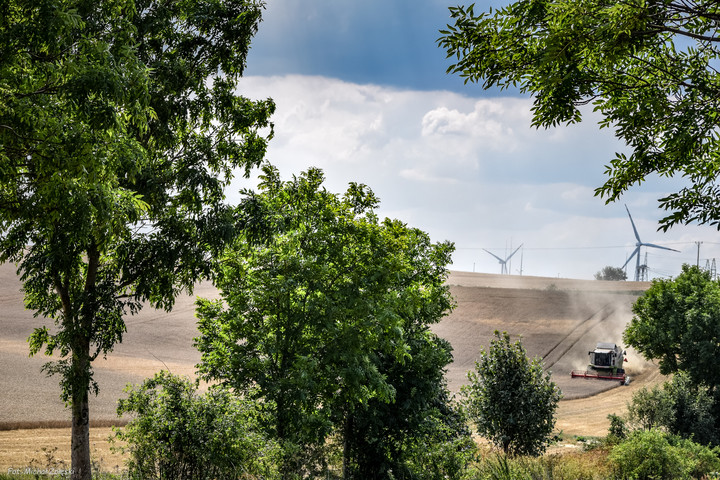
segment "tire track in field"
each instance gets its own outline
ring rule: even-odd
[[[600,308],[597,312],[578,324],[564,337],[553,346],[547,353],[542,356],[544,363],[544,369],[549,369],[553,366],[571,350],[583,336],[593,328],[612,315],[616,311],[610,302]]]

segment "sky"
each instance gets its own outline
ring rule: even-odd
[[[598,129],[599,116],[587,109],[580,124],[540,130],[530,127],[532,99],[513,91],[485,90],[445,71],[451,62],[437,45],[438,31],[451,21],[445,0],[269,0],[251,49],[239,92],[250,99],[272,98],[278,106],[273,118],[274,130],[267,157],[287,180],[313,166],[324,170],[327,189],[342,194],[350,181],[367,184],[382,201],[377,214],[397,219],[428,232],[434,241],[452,241],[456,247],[451,270],[501,273],[501,264],[484,249],[504,258],[522,245],[508,264],[510,274],[590,279],[605,266],[621,267],[635,248],[636,240],[625,205],[631,212],[641,240],[679,250],[641,249],[642,264],[646,257],[650,279],[677,276],[683,263],[709,265],[717,258],[720,264],[720,237],[716,228],[696,225],[675,227],[666,233],[656,231],[665,212],[659,209],[657,199],[681,187],[681,180],[650,178],[610,205],[593,193],[605,180],[605,167],[617,152],[626,151],[610,129]],[[475,12],[487,10],[492,3],[476,1]],[[634,258],[627,267],[628,279],[634,278]],[[254,181],[237,180],[233,191]]]

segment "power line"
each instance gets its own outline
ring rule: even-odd
[[[609,249],[626,249],[631,248],[634,246],[628,244],[624,245],[600,246],[578,246],[556,247],[531,247],[523,246],[524,250],[592,250]],[[456,247],[456,250],[500,250],[506,247]],[[683,242],[668,242],[658,243],[658,245],[696,245],[697,241],[687,241]],[[702,240],[702,244],[720,245],[720,242],[711,242]]]

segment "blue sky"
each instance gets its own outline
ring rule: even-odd
[[[453,240],[457,249],[451,269],[499,274],[500,264],[482,248],[503,256],[522,243],[524,248],[513,258],[511,273],[522,274],[589,279],[606,265],[621,266],[635,247],[635,239],[624,205],[628,205],[643,241],[674,247],[682,252],[647,251],[651,277],[676,275],[683,263],[695,263],[700,240],[700,264],[720,257],[720,244],[715,228],[694,226],[675,228],[664,235],[656,231],[658,219],[663,216],[655,200],[678,186],[680,181],[652,179],[627,193],[618,203],[608,205],[592,193],[604,180],[604,167],[622,147],[609,130],[598,130],[598,117],[588,110],[581,124],[540,131],[530,127],[530,99],[511,92],[487,91],[444,72],[450,62],[436,43],[440,30],[449,22],[448,3],[438,0],[367,0],[362,2],[343,0],[270,0],[251,50],[241,90],[248,98],[273,98],[277,104],[275,135],[267,156],[287,178],[312,166],[325,170],[328,188],[341,193],[351,181],[367,183],[382,200],[380,214],[396,218],[429,232],[434,240]],[[476,3],[476,11],[487,10],[489,3]]]

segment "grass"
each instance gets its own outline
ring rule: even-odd
[[[507,457],[486,445],[480,447],[477,463],[471,466],[466,479],[471,480],[605,480],[612,477],[612,472],[607,459],[610,448],[604,445],[602,441],[594,437],[563,438],[563,445],[570,445],[570,448],[560,447],[555,448],[541,457]]]
[[[481,450],[477,462],[471,466],[467,473],[466,480],[597,480],[610,478],[611,474],[607,461],[607,449],[601,448],[596,448],[589,450],[578,449],[570,452],[560,453],[552,453],[536,458],[526,457],[508,458],[488,448]],[[30,480],[70,478],[66,475],[54,475],[44,468],[50,467],[34,467],[36,473],[14,472],[0,472],[0,480]],[[93,475],[93,480],[125,480],[129,478],[126,472],[101,472]]]

